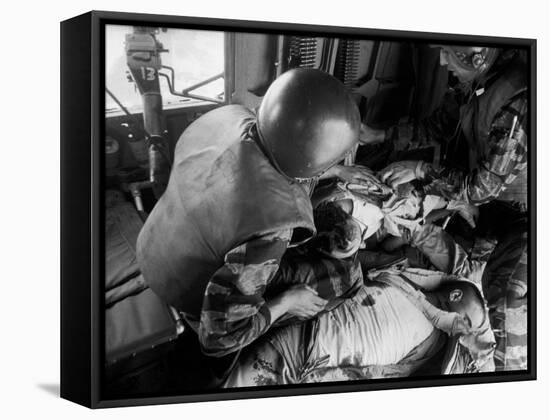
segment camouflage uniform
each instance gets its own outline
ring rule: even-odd
[[[461,86],[449,90],[443,104],[432,116],[414,124],[401,124],[387,131],[396,149],[402,153],[427,146],[441,147],[442,153],[437,153],[427,171],[426,193],[440,195],[448,199],[460,200],[479,205],[497,198],[505,200],[512,199],[526,203],[526,174],[528,141],[527,132],[528,114],[527,70],[523,59],[514,51],[503,52],[488,75],[474,85]],[[506,193],[507,188],[515,191],[514,197]]]
[[[525,264],[527,260],[527,174],[528,152],[528,109],[527,68],[523,59],[517,51],[504,51],[485,78],[467,91],[456,90],[449,93],[453,100],[447,102],[431,117],[414,126],[408,125],[399,126],[391,130],[396,148],[402,150],[440,144],[443,151],[428,168],[424,188],[427,193],[440,195],[448,199],[460,200],[479,205],[480,215],[476,231],[469,234],[476,237],[474,243],[486,238],[497,244],[489,260],[483,276],[483,285],[490,308],[491,323],[497,337],[496,366],[498,370],[526,369],[527,337],[527,273]],[[451,224],[450,231],[462,236],[465,232],[454,229]]]
[[[283,255],[289,246],[304,242],[315,233],[309,190],[310,186],[285,177],[275,169],[261,149],[254,134],[255,116],[250,110],[238,105],[229,105],[213,110],[196,120],[184,131],[176,146],[173,166],[168,187],[153,209],[139,235],[137,246],[138,261],[147,285],[161,298],[182,313],[198,336],[203,353],[219,358],[235,353],[266,332],[272,323],[266,300],[271,285],[304,282],[318,288],[322,297],[330,301],[347,291],[347,279],[362,279],[361,274],[342,276],[342,284],[330,276],[328,284],[322,277],[315,278],[310,265],[292,268],[283,264],[288,275],[278,276]],[[340,263],[342,274],[355,273],[356,263]],[[319,263],[328,268],[330,263]]]
[[[226,354],[246,346],[266,332],[272,324],[269,311],[265,305],[265,300],[282,292],[294,284],[306,284],[315,290],[323,298],[329,301],[326,311],[331,310],[345,298],[352,295],[362,283],[362,272],[359,262],[353,260],[313,259],[308,255],[291,252],[283,257],[291,236],[291,231],[283,231],[256,238],[228,252],[225,257],[225,263],[210,280],[205,293],[199,328],[200,340],[208,354],[217,356]],[[284,316],[275,324],[280,325],[294,321],[290,318]]]
[[[500,194],[520,176],[525,176],[527,165],[527,137],[525,125],[526,124],[527,94],[523,92],[499,112],[492,123],[487,146],[489,150],[487,155],[474,170],[468,173],[456,168],[450,167],[430,165],[427,174],[430,181],[425,187],[425,191],[430,194],[437,194],[449,199],[459,200],[477,204],[482,204],[498,197],[503,198]]]

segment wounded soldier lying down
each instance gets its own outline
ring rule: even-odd
[[[463,217],[473,228],[478,214],[478,208],[465,202],[447,200],[442,197],[427,194],[410,183],[400,185],[395,191],[385,185],[375,175],[365,176],[360,185],[339,181],[317,188],[312,199],[314,205],[315,223],[319,237],[327,236],[333,228],[334,212],[338,210],[348,212],[353,222],[350,226],[358,233],[353,235],[353,239],[341,244],[341,249],[334,249],[329,253],[336,258],[344,258],[353,254],[360,247],[364,247],[364,242],[368,239],[376,239],[384,249],[390,251],[408,241],[411,234],[423,224],[444,216],[456,213]]]
[[[316,319],[278,329],[251,346],[244,352],[225,385],[231,387],[300,383],[409,376],[430,363],[436,355],[444,354],[443,362],[439,359],[440,373],[463,373],[493,370],[494,337],[490,328],[487,310],[482,294],[476,283],[461,276],[430,270],[394,267],[389,269],[371,271],[365,278],[365,283],[353,298],[347,300],[331,312],[325,314]],[[453,243],[455,248],[448,255],[465,253],[460,247]],[[439,258],[434,265],[450,265]],[[456,266],[446,272],[457,272]]]

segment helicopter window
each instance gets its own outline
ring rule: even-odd
[[[225,102],[224,79],[224,32],[180,29],[159,29],[151,28],[154,37],[162,46],[160,57],[162,67],[158,71],[163,108],[176,108],[190,103],[195,104],[205,101],[220,103]],[[128,66],[126,48],[127,36],[135,31],[132,26],[106,25],[105,66],[106,86],[110,94],[106,95],[106,114],[119,113],[122,105],[131,112],[142,112],[142,102],[140,93]],[[146,81],[155,76],[154,68],[143,67],[139,73]]]

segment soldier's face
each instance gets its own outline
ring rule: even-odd
[[[332,244],[330,252],[322,252],[336,259],[343,259],[348,258],[354,255],[359,249],[362,243],[361,228],[356,220],[350,218],[347,223],[349,228],[351,232],[351,239],[343,246],[339,246]]]
[[[454,54],[448,50],[444,47],[440,49],[440,66],[446,66],[449,72],[451,72],[454,76],[458,78],[460,82],[464,83],[471,82],[475,78],[478,73],[475,69],[468,70],[461,66]]]
[[[468,285],[461,288],[457,288],[449,291],[447,297],[446,297],[448,309],[453,312],[456,312],[462,315],[469,328],[479,328],[483,324],[485,316],[483,305],[479,300],[476,294],[473,290],[473,286]]]

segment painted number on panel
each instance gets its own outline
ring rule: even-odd
[[[154,68],[148,67],[141,67],[142,77],[143,79],[147,81],[151,81],[155,80],[156,75],[155,70]]]

